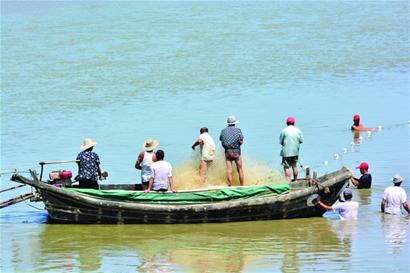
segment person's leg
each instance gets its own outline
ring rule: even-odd
[[[203,184],[205,184],[205,177],[207,169],[207,162],[205,160],[201,160],[200,163],[199,173],[200,177],[200,182]]]
[[[298,176],[298,172],[297,163],[295,160],[294,162],[292,162],[293,177],[293,181],[296,181]],[[290,177],[290,174],[289,175]]]
[[[281,163],[284,168],[284,170],[285,178],[289,181],[291,180],[291,176],[288,163],[287,160],[287,158],[283,157],[282,158],[282,163]]]
[[[284,171],[285,177],[289,182],[291,179],[291,174],[289,168],[286,166],[284,166]]]
[[[226,159],[226,164],[227,178],[228,186],[232,186],[232,161],[227,158]]]
[[[244,184],[244,174],[243,172],[242,159],[240,154],[239,156],[235,161],[239,177],[240,185],[243,186]]]

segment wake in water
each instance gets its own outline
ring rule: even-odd
[[[173,167],[173,177],[177,189],[190,189],[209,188],[221,186],[227,186],[226,171],[225,158],[222,150],[218,151],[216,158],[209,167],[207,172],[205,184],[201,183],[199,177],[199,172],[200,154],[196,152],[192,154],[191,158]],[[260,185],[285,182],[285,178],[281,175],[279,171],[271,168],[265,164],[253,160],[245,157],[243,157],[243,167],[245,178],[245,185]],[[236,166],[234,163],[233,170],[233,186],[239,186],[239,178],[236,170]]]

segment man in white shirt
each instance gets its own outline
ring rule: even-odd
[[[325,209],[329,211],[333,211],[338,214],[341,220],[356,220],[358,215],[358,209],[359,205],[357,201],[352,201],[352,191],[348,189],[346,189],[343,193],[343,194],[345,201],[331,206],[329,206],[320,201],[320,197],[318,197],[317,201],[320,206]]]
[[[166,192],[170,188],[172,192],[176,192],[173,184],[172,171],[172,167],[170,163],[164,160],[164,153],[161,149],[156,152],[156,161],[151,165],[152,171],[152,177],[150,177],[149,182],[148,188],[143,192],[150,192],[150,190],[162,192]]]
[[[200,130],[200,135],[197,141],[191,146],[194,151],[196,146],[200,145],[201,153],[201,159],[199,169],[200,180],[204,185],[205,181],[205,178],[207,170],[209,166],[213,161],[215,157],[215,146],[213,138],[209,135],[208,130],[208,128],[204,127],[203,126]]]
[[[402,215],[402,206],[410,215],[410,210],[407,201],[407,196],[405,190],[402,188],[400,186],[403,180],[403,178],[398,174],[393,177],[392,181],[394,185],[387,188],[384,191],[381,203],[381,212],[388,214],[397,214]]]

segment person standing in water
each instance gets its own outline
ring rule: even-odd
[[[383,194],[381,205],[381,212],[388,214],[397,214],[401,216],[403,207],[410,215],[410,209],[407,202],[407,195],[404,189],[400,187],[403,180],[403,178],[398,174],[393,177],[392,182],[395,185],[387,187]]]
[[[151,176],[152,178],[152,169],[151,167],[152,163],[156,161],[156,156],[154,152],[154,150],[159,144],[160,143],[156,140],[151,138],[144,141],[143,146],[144,151],[140,152],[140,153],[135,163],[135,168],[139,170],[141,170],[141,178],[142,190],[144,190],[148,188],[149,180]]]
[[[360,172],[362,175],[359,179],[352,176],[351,179],[352,184],[353,184],[359,189],[367,189],[371,188],[372,181],[372,177],[370,173],[368,171],[369,167],[368,163],[364,162],[363,162],[358,166],[357,165],[356,169],[360,169]]]
[[[208,132],[208,128],[204,127],[203,126],[200,130],[200,135],[197,141],[191,146],[194,151],[196,146],[200,145],[201,157],[199,169],[200,180],[203,185],[205,182],[206,173],[209,166],[213,161],[215,157],[215,146],[213,138],[212,138]]]
[[[91,138],[86,138],[83,143],[80,147],[81,151],[76,158],[79,170],[78,169],[78,174],[75,178],[76,181],[79,181],[79,188],[88,188],[99,189],[98,179],[103,180],[102,173],[100,167],[100,161],[99,157],[96,153],[92,151],[94,146],[98,143],[94,142]]]
[[[228,126],[222,130],[220,136],[219,141],[220,139],[222,145],[225,150],[225,160],[226,162],[228,186],[232,186],[232,180],[233,182],[232,173],[232,162],[234,161],[236,165],[239,177],[240,185],[243,186],[244,184],[244,176],[242,163],[241,150],[241,146],[243,142],[244,137],[243,137],[241,129],[234,126],[239,123],[234,116],[229,116],[225,122]]]
[[[358,216],[358,209],[359,205],[357,201],[352,201],[352,191],[348,189],[347,189],[345,190],[344,190],[343,194],[345,201],[331,206],[325,204],[321,201],[320,196],[318,196],[317,201],[320,206],[324,209],[328,211],[332,211],[337,212],[341,220],[356,220]]]
[[[359,131],[357,132],[364,131],[374,131],[378,129],[374,128],[365,128],[360,122],[360,115],[356,114],[353,117],[353,125],[351,126],[351,130],[354,131]]]
[[[296,181],[298,176],[298,170],[297,165],[299,154],[300,144],[303,143],[303,136],[301,130],[295,126],[295,119],[292,117],[288,117],[286,123],[287,127],[283,129],[281,133],[279,138],[279,142],[282,147],[280,155],[282,156],[282,164],[284,168],[284,173],[287,180],[291,181],[291,174],[289,169],[292,168],[293,172],[293,181]]]

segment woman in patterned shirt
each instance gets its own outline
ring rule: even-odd
[[[79,188],[90,188],[99,189],[98,179],[102,180],[102,175],[100,167],[100,161],[98,155],[92,151],[94,146],[97,144],[92,139],[86,138],[83,143],[80,147],[82,151],[78,154],[77,158],[78,162],[77,162],[79,169],[78,174],[75,178],[75,180],[79,181]]]

